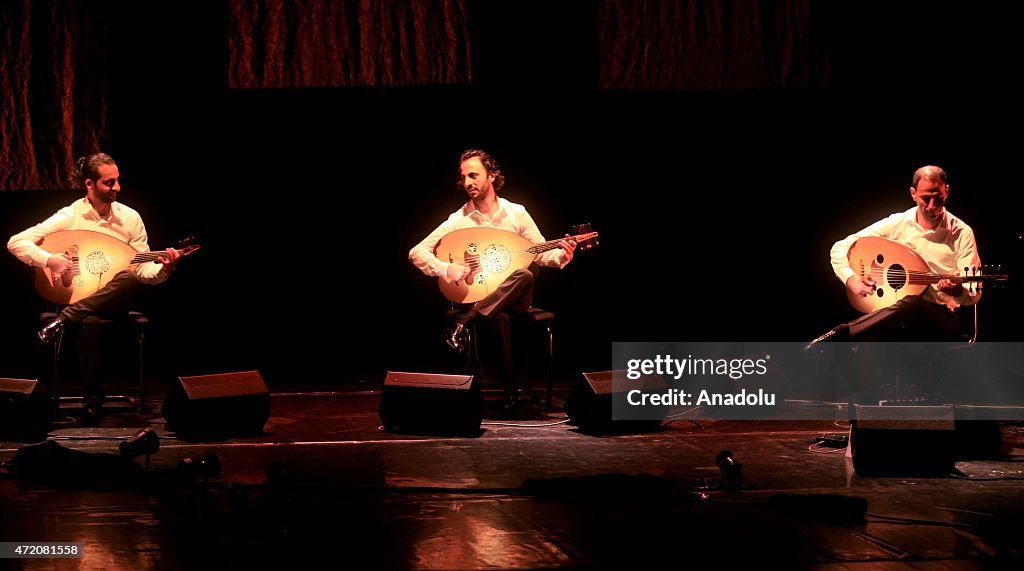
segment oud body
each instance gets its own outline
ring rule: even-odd
[[[35,268],[35,288],[43,298],[57,304],[67,304],[74,303],[93,294],[104,286],[118,273],[135,265],[156,260],[165,255],[165,251],[139,253],[129,245],[109,235],[89,230],[67,230],[53,233],[45,237],[40,245],[43,249],[53,253],[63,253],[73,260],[71,267],[63,273],[57,273],[48,268]],[[199,246],[191,246],[180,251],[183,256],[194,251]]]
[[[457,230],[449,233],[440,240],[435,248],[434,253],[440,260],[465,266],[470,269],[470,274],[463,280],[450,280],[445,276],[439,277],[439,287],[445,297],[456,303],[472,303],[480,300],[493,291],[515,270],[527,268],[539,253],[558,248],[561,240],[573,240],[579,243],[590,241],[597,237],[598,232],[589,232],[566,238],[535,244],[513,232],[486,227],[477,227]]]
[[[855,295],[847,288],[848,299],[853,307],[866,314],[890,306],[906,296],[919,295],[932,284],[944,279],[959,283],[1007,282],[1007,275],[982,275],[978,273],[961,275],[933,273],[920,254],[901,244],[882,237],[861,237],[851,246],[848,256],[849,265],[861,278],[870,277],[874,283],[874,293],[865,297]],[[971,268],[972,272],[978,272],[979,268]]]

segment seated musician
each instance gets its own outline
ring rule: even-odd
[[[892,291],[892,284],[875,283],[884,276],[869,270],[850,267],[849,255],[851,248],[862,237],[880,237],[907,247],[920,255],[927,265],[931,283],[918,295],[905,295],[895,302],[832,330],[819,340],[835,334],[832,340],[926,342],[962,341],[962,331],[956,307],[978,303],[981,289],[965,287],[953,279],[936,277],[964,275],[964,268],[977,269],[981,264],[973,229],[944,208],[950,192],[946,172],[938,166],[924,166],[915,171],[909,193],[916,205],[903,212],[893,214],[835,243],[831,249],[831,261],[835,274],[845,285],[851,300],[862,298],[866,300],[880,292]],[[903,378],[901,383],[895,370],[879,378],[877,369],[869,370],[869,363],[899,363],[898,348],[875,344],[861,347],[858,359],[858,392],[861,402],[871,402],[887,398],[906,399],[929,399],[947,356],[936,353],[931,360],[924,379]],[[878,261],[873,255],[866,258],[872,263]]]
[[[909,193],[916,205],[907,211],[893,214],[835,243],[831,250],[831,264],[836,275],[854,296],[868,297],[875,294],[877,284],[869,273],[861,275],[851,267],[848,258],[851,246],[861,237],[876,236],[904,245],[918,253],[934,273],[944,275],[962,275],[965,268],[980,268],[981,264],[972,228],[944,208],[949,194],[946,171],[936,166],[924,166],[915,171]],[[920,296],[907,296],[898,302],[852,324],[849,333],[855,338],[871,337],[880,339],[910,341],[935,341],[958,340],[962,329],[954,309],[958,306],[976,304],[980,297],[980,290],[965,287],[945,277],[930,285]]]
[[[462,153],[459,162],[458,186],[468,194],[470,200],[453,213],[410,251],[409,258],[424,274],[436,277],[446,276],[449,280],[462,280],[471,274],[471,269],[465,260],[441,260],[435,254],[435,247],[443,237],[455,230],[480,227],[510,231],[534,243],[546,242],[536,224],[523,205],[513,203],[497,195],[505,180],[498,163],[487,152],[480,150],[468,150]],[[519,269],[512,272],[505,281],[476,303],[461,308],[447,341],[448,345],[458,352],[465,351],[465,330],[472,321],[478,320],[494,331],[500,344],[502,362],[498,368],[504,390],[506,409],[514,407],[517,389],[512,357],[510,312],[527,310],[531,306],[534,276],[528,269]],[[563,268],[572,260],[576,243],[571,240],[561,240],[558,248],[537,255],[533,260],[538,265]]]
[[[56,232],[68,230],[88,230],[106,234],[124,242],[140,253],[149,252],[146,228],[138,212],[116,200],[121,190],[119,169],[113,159],[104,153],[97,153],[78,159],[71,169],[71,184],[85,190],[85,196],[64,207],[45,220],[11,237],[8,243],[8,250],[25,263],[37,268],[47,268],[57,275],[73,269],[75,261],[64,252],[50,252],[40,246],[46,237]],[[117,274],[104,286],[88,297],[64,307],[53,321],[47,324],[37,333],[43,344],[52,344],[67,326],[76,326],[79,330],[78,352],[88,420],[98,420],[104,398],[101,388],[101,369],[99,339],[99,319],[127,313],[139,284],[154,284],[164,282],[173,271],[180,256],[178,251],[170,249],[155,262],[143,263]]]

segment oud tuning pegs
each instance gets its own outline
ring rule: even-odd
[[[570,229],[570,234],[576,236],[587,234],[592,232],[591,224],[587,223],[572,226]],[[587,250],[600,244],[599,243],[596,236],[579,241],[577,244],[577,248],[581,250]]]

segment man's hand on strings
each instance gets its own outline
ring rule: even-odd
[[[875,281],[869,276],[860,276],[854,275],[849,278],[846,283],[846,287],[855,295],[862,297],[866,297],[875,293]]]
[[[453,262],[449,264],[447,271],[447,276],[449,280],[456,281],[462,280],[468,276],[471,270],[467,267]]]
[[[47,261],[46,265],[53,273],[61,274],[72,268],[73,264],[73,261],[70,257],[63,253],[55,253],[50,256]]]
[[[577,245],[576,241],[571,239],[569,234],[565,234],[567,239],[558,240],[558,245],[563,251],[564,264],[569,263],[573,258],[575,249]]]

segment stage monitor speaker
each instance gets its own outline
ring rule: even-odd
[[[613,378],[626,379],[626,370],[582,373],[567,398],[564,409],[572,425],[579,427],[581,432],[593,434],[618,434],[648,432],[660,429],[667,407],[646,407],[644,412],[650,413],[656,410],[660,419],[613,420],[613,401],[617,399],[626,400],[627,391],[614,392]],[[641,379],[626,381],[633,387],[649,390],[665,389],[664,381],[651,377],[645,377]]]
[[[38,442],[46,439],[51,424],[51,402],[36,380],[7,378],[0,378],[0,440],[8,439],[19,442]]]
[[[183,377],[173,384],[161,409],[168,429],[185,438],[208,437],[220,438],[236,435],[261,434],[270,416],[270,393],[258,370],[240,372]]]
[[[855,405],[855,420],[852,424],[850,448],[854,469],[859,475],[874,476],[941,476],[953,473],[955,462],[955,419],[953,406],[867,406]]]
[[[400,433],[479,435],[484,410],[482,394],[472,375],[432,374],[388,371],[382,388],[379,415],[385,431]]]

